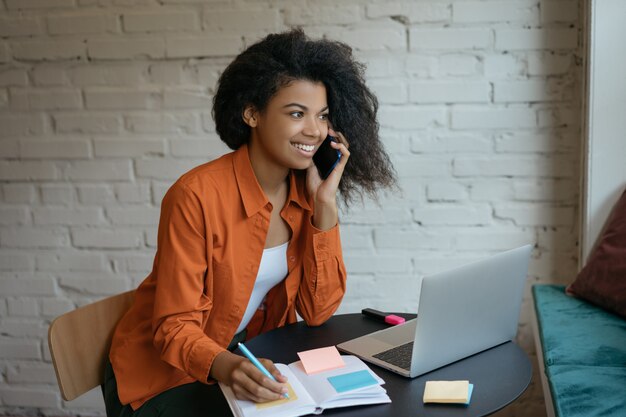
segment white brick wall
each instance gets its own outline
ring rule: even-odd
[[[220,70],[243,48],[268,33],[301,24],[310,35],[338,38],[354,46],[356,55],[367,64],[367,81],[380,100],[381,135],[399,174],[403,194],[383,196],[379,205],[369,201],[342,215],[344,252],[349,273],[348,293],[339,312],[355,312],[366,306],[387,310],[411,311],[417,296],[420,276],[529,242],[535,244],[529,282],[570,283],[576,271],[582,62],[581,0],[346,0],[339,2],[264,0],[249,2],[154,0],[135,2],[107,2],[88,0],[0,0],[0,415],[103,415],[103,403],[98,389],[70,403],[60,400],[46,341],[46,329],[51,319],[76,307],[132,287],[145,277],[152,265],[160,201],[172,181],[192,167],[227,151],[215,134],[209,107]],[[498,416],[545,416],[541,389],[535,381],[525,395]],[[534,356],[525,300],[519,343]]]

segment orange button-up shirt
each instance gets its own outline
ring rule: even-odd
[[[168,389],[197,380],[206,383],[213,360],[226,348],[233,337],[245,311],[254,286],[268,231],[272,206],[257,181],[249,160],[248,149],[246,144],[236,151],[195,168],[184,175],[170,188],[163,199],[158,234],[158,244],[152,272],[137,289],[133,306],[120,321],[113,336],[110,358],[117,381],[120,401],[136,409],[149,399]],[[287,251],[288,276],[267,294],[264,309],[258,309],[248,327],[248,337],[296,321],[296,311],[310,325],[318,325],[329,319],[339,306],[346,289],[346,273],[342,255],[338,225],[326,232],[316,228],[311,224],[313,200],[307,195],[304,172],[291,172],[289,176],[289,196],[280,214],[292,231]]]

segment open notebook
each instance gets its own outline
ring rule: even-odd
[[[289,399],[283,399],[266,403],[256,403],[249,401],[236,399],[232,390],[227,385],[219,384],[235,417],[295,417],[310,414],[320,414],[325,409],[358,405],[388,403],[392,402],[381,385],[385,382],[379,377],[363,362],[359,358],[349,355],[341,355],[346,365],[341,368],[309,375],[305,371],[300,360],[289,365],[275,364],[281,373],[288,378]]]

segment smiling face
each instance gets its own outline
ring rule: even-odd
[[[317,149],[328,133],[328,110],[326,88],[322,83],[303,80],[295,80],[281,88],[277,92],[269,101],[265,109],[261,113],[250,107],[244,110],[244,120],[251,128],[251,136],[249,144],[249,152],[251,161],[257,175],[271,172],[286,176],[289,169],[307,169],[312,163],[312,157]]]

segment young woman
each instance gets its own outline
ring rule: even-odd
[[[239,398],[260,402],[278,399],[286,390],[285,379],[269,360],[261,360],[278,381],[265,377],[250,361],[231,352],[238,342],[294,321],[297,313],[311,326],[322,324],[337,310],[345,291],[346,276],[339,235],[337,197],[338,191],[348,204],[356,195],[374,194],[378,188],[395,185],[394,172],[378,138],[377,100],[365,85],[362,66],[353,60],[350,47],[338,42],[308,39],[300,29],[283,33],[270,35],[245,50],[227,67],[219,79],[213,110],[217,133],[234,152],[187,172],[169,189],[162,202],[157,249],[152,272],[137,289],[134,304],[116,328],[109,357],[111,365],[106,369],[105,398],[108,416],[173,415],[208,415],[202,397],[202,388],[217,381],[230,385]],[[311,159],[328,133],[339,139],[331,145],[342,154],[339,163],[323,181]]]

